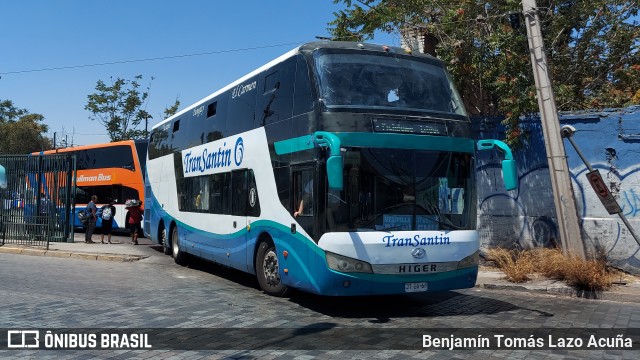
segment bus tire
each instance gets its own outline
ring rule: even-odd
[[[275,247],[270,241],[262,241],[259,245],[256,255],[255,266],[257,279],[262,290],[269,295],[274,296],[283,296],[288,292],[288,287],[282,283],[279,273],[279,267],[277,255]]]
[[[171,241],[171,252],[175,262],[180,265],[185,265],[186,261],[186,254],[180,250],[179,242],[178,237],[178,229],[175,225],[172,229],[172,233],[170,243]]]
[[[160,225],[159,237],[159,241],[162,246],[164,251],[163,251],[165,255],[171,255],[172,251],[170,243],[168,240],[167,235],[167,231],[163,224]]]

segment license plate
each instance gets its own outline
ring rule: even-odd
[[[428,291],[428,283],[426,282],[416,282],[414,283],[405,283],[405,292],[424,292]]]

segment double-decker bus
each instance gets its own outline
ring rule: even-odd
[[[407,53],[403,49],[371,44],[340,42],[318,42],[302,45],[230,84],[153,127],[148,150],[144,231],[180,264],[189,254],[256,275],[263,292],[281,296],[291,287],[318,294],[335,295],[398,294],[474,287],[478,273],[479,237],[476,227],[475,151],[498,148],[504,152],[503,173],[507,190],[517,187],[515,163],[508,147],[498,140],[473,141],[470,120],[442,62],[428,55]]]
[[[111,199],[115,199],[116,214],[113,219],[113,230],[124,230],[127,224],[125,205],[125,201],[129,199],[141,200],[144,196],[144,181],[146,157],[148,140],[126,140],[115,142],[89,145],[39,152],[34,154],[70,154],[76,158],[76,168],[75,189],[73,223],[75,227],[81,227],[82,225],[76,213],[85,209],[91,198],[95,194],[98,198],[97,208],[99,208]],[[99,216],[95,227],[101,227],[101,220]],[[49,190],[46,187],[42,190],[47,195]],[[31,196],[38,196],[36,193]]]

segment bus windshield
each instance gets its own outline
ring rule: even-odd
[[[127,144],[128,145],[121,145],[91,148],[80,150],[75,150],[74,152],[77,156],[77,170],[101,169],[108,168],[117,168],[135,171],[135,167],[131,145]]]
[[[391,149],[351,148],[347,150],[345,157],[344,190],[340,192],[328,190],[326,199],[327,209],[327,223],[330,231],[380,231],[425,230],[469,230],[475,228],[475,211],[473,205],[472,154],[434,151]]]
[[[325,105],[329,107],[335,106],[348,107],[385,108],[453,114],[467,116],[460,98],[452,83],[451,79],[445,69],[426,59],[407,57],[395,54],[345,53],[317,52],[315,56],[315,65],[317,70],[321,96]]]

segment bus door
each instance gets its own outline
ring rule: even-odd
[[[252,259],[253,253],[249,253],[247,244],[252,235],[250,226],[252,220],[257,218],[260,214],[260,206],[256,183],[253,171],[248,169],[232,171],[231,176],[231,218],[233,230],[233,236],[230,237],[230,243],[225,246],[228,250],[230,255],[229,260],[230,266],[248,271],[247,259]]]
[[[292,165],[291,170],[292,197],[291,212],[296,222],[311,236],[315,238],[315,232],[317,205],[317,189],[315,163],[310,164],[296,165]],[[294,230],[295,222],[292,226],[292,233]]]

